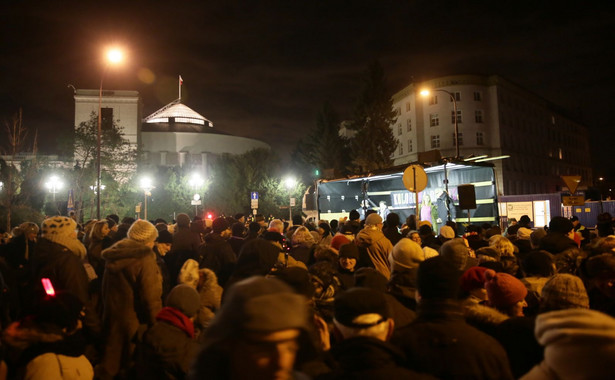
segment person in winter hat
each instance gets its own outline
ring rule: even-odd
[[[544,312],[567,309],[578,308],[589,309],[589,300],[587,292],[582,280],[577,276],[569,274],[556,274],[548,280],[542,289],[540,311]]]
[[[278,279],[255,276],[236,283],[229,288],[221,309],[207,331],[203,349],[194,362],[188,379],[214,378],[237,379],[270,379],[274,378],[289,379],[293,377],[296,358],[314,347],[309,337],[308,306],[306,298],[296,293],[287,285]]]
[[[13,323],[3,331],[3,342],[7,345],[10,356],[19,352],[19,357],[17,367],[13,369],[18,378],[33,379],[93,379],[94,371],[88,359],[84,356],[85,348],[85,340],[81,333],[83,313],[83,305],[78,297],[68,292],[60,291],[53,296],[49,295],[39,302],[34,313],[19,321]]]
[[[162,278],[153,249],[158,232],[154,225],[144,220],[136,220],[128,230],[126,239],[121,240],[102,252],[105,263],[105,270],[102,283],[103,315],[106,342],[103,357],[100,364],[95,368],[97,376],[102,379],[109,379],[130,367],[135,347],[134,338],[137,331],[153,325],[156,321],[156,316],[162,307]]]
[[[526,380],[543,379],[605,379],[612,378],[615,368],[615,319],[598,311],[586,309],[567,309],[540,314],[536,320],[535,334],[538,341],[544,347],[544,360],[520,379]]]
[[[487,292],[488,300],[489,305],[510,316],[523,316],[523,308],[528,306],[525,300],[527,293],[527,289],[521,281],[514,277],[506,273],[497,273],[490,269],[485,272],[485,288]]]
[[[86,258],[86,248],[77,238],[77,223],[71,218],[60,216],[56,216],[44,220],[41,227],[42,238],[65,247],[69,249],[72,253],[81,259]]]
[[[356,239],[356,244],[360,247],[366,250],[370,261],[374,268],[384,275],[388,280],[390,277],[390,264],[388,258],[393,249],[393,245],[391,244],[390,240],[386,238],[382,231],[383,221],[382,217],[375,213],[371,213],[365,220],[365,228],[359,232]]]
[[[185,378],[192,362],[199,350],[199,346],[195,338],[195,330],[193,322],[197,312],[200,308],[200,297],[196,290],[189,285],[181,284],[174,287],[170,292],[166,300],[166,307],[162,308],[156,316],[156,323],[143,335],[143,342],[137,361],[137,379],[178,379]]]

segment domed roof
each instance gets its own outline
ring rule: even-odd
[[[179,98],[173,102],[167,105],[148,116],[144,120],[144,122],[149,124],[160,123],[179,123],[203,125],[213,127],[213,123],[198,113],[182,103],[181,104]]]

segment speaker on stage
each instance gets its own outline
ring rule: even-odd
[[[475,189],[474,185],[470,184],[458,185],[459,204],[459,208],[463,210],[476,209],[476,200]]]

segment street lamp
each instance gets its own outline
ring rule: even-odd
[[[57,176],[53,175],[53,176],[49,177],[48,181],[44,183],[44,185],[49,191],[53,196],[53,202],[55,203],[56,199],[55,194],[63,187],[63,183],[61,181]]]
[[[291,190],[295,187],[297,183],[296,179],[292,177],[288,177],[285,181],[286,188],[288,189],[289,193],[289,223],[292,223],[292,209],[293,201],[292,194]]]
[[[447,90],[439,89],[434,89],[431,91],[439,91],[448,94],[453,103],[454,107],[454,135],[455,147],[456,151],[455,158],[459,158],[459,143],[458,122],[457,105],[455,95]],[[425,89],[419,92],[424,98],[430,94],[430,90]]]
[[[144,191],[144,220],[147,220],[147,197],[152,195],[151,194],[151,190],[155,188],[153,185],[152,179],[148,177],[143,177],[140,182],[140,186]]]
[[[203,186],[204,182],[203,178],[197,173],[193,173],[190,178],[189,180],[189,184],[193,190],[194,192],[192,203],[195,207],[195,218],[198,214],[198,205],[202,203],[201,202],[200,196],[198,193],[198,189],[199,189]]]
[[[102,103],[103,81],[105,74],[110,66],[119,63],[123,60],[123,52],[115,47],[106,51],[106,62],[101,76],[99,92],[98,112],[97,133],[97,189],[96,193],[97,213],[97,219],[100,220],[100,208],[101,204],[100,200],[101,186],[100,187],[101,179],[101,141],[102,129],[101,124],[102,120],[101,115]]]

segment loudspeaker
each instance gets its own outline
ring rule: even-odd
[[[475,189],[474,185],[470,184],[458,185],[459,204],[459,208],[463,210],[476,209],[476,200]]]

